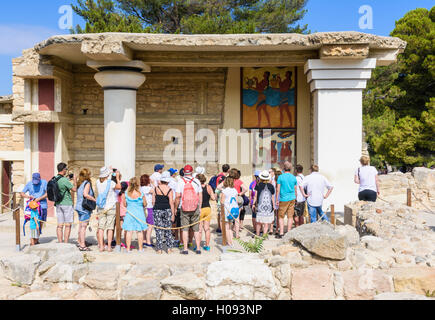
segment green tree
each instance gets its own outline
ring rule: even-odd
[[[434,138],[435,70],[435,7],[430,10],[424,9],[418,9],[408,12],[403,18],[396,22],[396,26],[391,35],[405,40],[408,44],[404,53],[399,55],[397,63],[387,67],[380,67],[374,70],[373,75],[364,94],[363,109],[364,114],[363,118],[369,150],[375,164],[379,165],[384,161],[396,166],[409,165],[407,166],[433,165],[435,148]]]
[[[77,0],[77,5],[73,5],[73,10],[86,21],[85,29],[79,26],[72,32],[81,33],[118,32],[134,32],[200,34],[256,33],[287,33],[291,32],[308,33],[307,26],[296,25],[297,22],[303,18],[306,12],[304,8],[308,0]]]

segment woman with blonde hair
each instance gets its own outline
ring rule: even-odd
[[[359,192],[358,196],[360,201],[376,202],[377,198],[380,194],[379,181],[378,177],[378,173],[375,167],[369,165],[370,159],[366,156],[361,156],[360,162],[362,166],[358,168],[355,174],[354,181],[355,183],[360,185]]]
[[[227,177],[222,184],[224,188],[222,192],[221,202],[224,206],[226,235],[228,244],[231,248],[233,245],[233,231],[231,227],[232,222],[236,222],[235,223],[237,231],[239,226],[239,221],[238,217],[233,217],[230,210],[232,199],[237,199],[238,193],[234,185],[234,179],[231,177]]]
[[[78,236],[78,246],[80,251],[91,251],[86,245],[85,239],[86,237],[86,230],[89,224],[92,212],[90,210],[83,207],[84,198],[85,199],[95,202],[94,192],[92,186],[91,178],[91,174],[90,170],[85,168],[81,170],[78,178],[77,179],[77,186],[79,186],[77,192],[76,211],[77,211],[80,223],[79,227]]]
[[[124,205],[127,209],[127,213],[124,219],[123,230],[127,232],[126,240],[127,252],[131,254],[131,248],[132,236],[133,232],[136,232],[138,241],[139,252],[144,252],[143,245],[143,231],[146,231],[148,228],[146,221],[146,215],[145,211],[147,207],[146,199],[143,193],[141,193],[139,180],[135,177],[129,181],[129,185],[128,189],[126,193],[122,195],[122,200]]]

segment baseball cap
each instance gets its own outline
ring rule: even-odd
[[[189,165],[186,165],[184,168],[184,173],[187,174],[191,174],[193,171],[193,167]]]
[[[179,171],[173,168],[172,168],[168,170],[170,172],[171,176],[172,176]]]
[[[162,170],[164,167],[164,165],[158,164],[157,164],[154,169],[155,172]]]
[[[259,177],[261,173],[261,171],[257,170],[256,170],[254,174],[254,176]]]
[[[32,182],[34,185],[38,185],[40,183],[41,179],[41,175],[38,173],[34,173],[32,177]]]

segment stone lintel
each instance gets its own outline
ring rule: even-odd
[[[131,61],[133,56],[133,51],[128,47],[121,41],[102,41],[86,40],[82,42],[81,49],[82,53],[90,59],[94,60],[111,61]]]
[[[68,120],[71,116],[67,116],[55,111],[25,111],[17,110],[19,111],[14,110],[12,114],[12,121],[18,122],[29,123],[60,123]]]
[[[320,48],[320,58],[323,59],[364,59],[369,57],[370,47],[369,49],[369,44],[333,44],[329,45],[325,45]]]
[[[167,125],[185,125],[187,121],[193,121],[198,124],[208,124],[219,125],[223,123],[222,114],[191,115],[159,114],[137,114],[137,125],[154,125],[158,124]],[[72,115],[66,120],[75,125],[104,125],[104,115]]]
[[[135,59],[140,60],[151,66],[170,66],[193,67],[229,67],[233,66],[238,67],[268,66],[303,65],[309,59],[318,59],[318,50],[300,50],[298,51],[285,51],[231,52],[221,51],[209,52],[163,51],[159,52],[151,51],[140,51],[135,52]]]
[[[397,60],[398,55],[404,51],[403,49],[389,50],[384,50],[381,49],[377,50],[371,50],[370,53],[369,58],[376,58],[377,62],[377,66],[387,66],[392,64],[396,62]]]

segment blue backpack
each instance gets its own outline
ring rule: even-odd
[[[212,187],[213,191],[216,191],[218,185],[224,180],[225,180],[225,176],[221,174],[221,175],[214,176],[210,181],[209,184]]]
[[[106,189],[104,193],[98,195],[96,203],[97,207],[103,210],[106,205],[107,198],[110,188],[111,184],[111,180],[107,180],[107,184]]]

